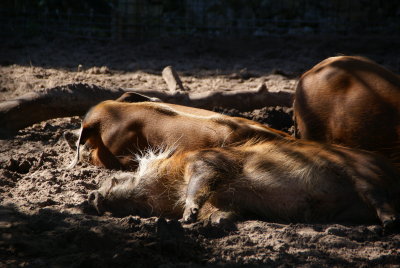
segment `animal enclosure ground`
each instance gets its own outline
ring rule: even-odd
[[[219,265],[265,265],[283,267],[364,267],[377,266],[400,267],[400,234],[382,235],[382,228],[378,225],[309,224],[288,224],[252,220],[240,222],[226,229],[199,223],[182,226],[179,222],[156,218],[98,216],[85,206],[86,195],[104,179],[117,171],[103,169],[84,163],[72,170],[65,169],[73,157],[73,152],[62,138],[63,131],[79,128],[81,120],[77,117],[48,120],[24,129],[12,138],[0,140],[0,266],[45,267],[99,267]],[[306,39],[286,37],[263,40],[218,40],[165,40],[157,42],[143,42],[139,44],[84,42],[77,40],[5,40],[0,51],[0,100],[10,99],[28,92],[71,83],[89,83],[101,86],[159,90],[166,90],[167,86],[161,77],[162,68],[171,64],[178,71],[185,86],[196,92],[255,89],[264,82],[269,90],[293,92],[297,80],[297,76],[324,58],[342,53],[367,56],[399,73],[400,39],[364,37],[345,38],[319,37]],[[292,123],[289,109],[284,107],[269,107],[248,111],[239,111],[226,107],[215,107],[216,111],[254,119],[289,132]]]

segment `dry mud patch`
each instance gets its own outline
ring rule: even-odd
[[[177,221],[160,218],[141,218],[137,216],[118,218],[110,215],[98,216],[84,206],[87,194],[98,186],[99,182],[116,171],[98,168],[84,163],[73,170],[64,169],[74,155],[62,137],[62,133],[79,127],[79,117],[49,120],[22,130],[12,139],[0,141],[0,263],[6,266],[39,267],[115,267],[165,266],[234,265],[297,267],[321,266],[360,267],[381,266],[398,267],[400,263],[400,234],[382,235],[382,229],[379,225],[301,224],[272,223],[254,220],[240,222],[225,229],[202,223],[184,226]],[[226,113],[245,116],[253,118],[261,117],[265,120],[277,114],[282,117],[290,111],[268,108],[241,114],[237,111],[215,108]]]

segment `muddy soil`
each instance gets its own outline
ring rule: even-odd
[[[400,267],[400,234],[382,234],[382,229],[378,224],[358,225],[332,223],[328,224],[281,223],[253,220],[243,221],[225,228],[212,226],[207,223],[181,225],[178,221],[161,218],[142,218],[134,215],[120,218],[107,214],[100,217],[85,205],[86,195],[108,176],[119,171],[102,169],[83,162],[72,171],[65,168],[73,158],[73,152],[62,138],[63,132],[79,128],[80,117],[48,120],[22,130],[12,138],[0,140],[0,267],[91,267],[212,266],[216,265],[290,267]],[[107,87],[123,87],[158,90],[166,90],[166,85],[161,77],[161,69],[167,65],[174,65],[184,82],[193,92],[254,89],[264,82],[270,90],[293,92],[298,75],[326,57],[341,53],[365,55],[399,73],[398,51],[400,40],[383,38],[350,38],[316,37],[310,40],[283,38],[233,42],[224,40],[213,43],[207,40],[192,40],[145,42],[139,44],[86,42],[78,40],[6,40],[0,51],[0,100],[10,99],[28,92],[70,83],[90,83]],[[291,108],[269,107],[251,111],[238,111],[222,105],[213,109],[222,113],[253,119],[288,132],[292,131]]]

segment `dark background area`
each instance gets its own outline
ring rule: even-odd
[[[400,71],[399,59],[400,2],[392,0],[330,0],[326,1],[312,0],[228,0],[224,1],[216,0],[203,1],[199,0],[70,0],[2,0],[0,4],[0,58],[0,66],[18,65],[62,68],[73,70],[81,63],[86,69],[95,66],[106,66],[114,70],[133,71],[132,66],[146,72],[158,73],[167,65],[172,64],[178,71],[192,74],[207,70],[206,75],[213,73],[229,73],[245,68],[260,75],[279,69],[297,76],[325,58],[340,54],[359,55],[369,57],[396,72]]]
[[[359,55],[369,57],[396,72],[400,71],[399,59],[400,2],[393,0],[330,0],[326,1],[312,0],[228,0],[224,1],[216,0],[67,0],[5,0],[0,2],[0,37],[3,41],[0,45],[0,66],[19,65],[76,69],[80,63],[87,68],[94,66],[106,66],[116,70],[133,71],[131,67],[135,64],[135,69],[158,73],[167,65],[172,64],[178,71],[192,74],[207,70],[217,73],[230,73],[245,68],[262,75],[279,69],[296,76],[305,71],[324,58],[340,54]]]
[[[260,37],[282,35],[310,35],[333,34],[350,35],[355,34],[392,35],[398,35],[400,30],[400,2],[393,0],[329,0],[325,1],[315,0],[228,0],[224,1],[216,0],[203,1],[199,0],[81,0],[5,0],[0,2],[0,19],[1,35],[6,36],[19,34],[55,36],[60,35],[94,39],[102,39],[135,40],[140,38],[174,36],[249,37]]]

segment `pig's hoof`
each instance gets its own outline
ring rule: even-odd
[[[195,222],[197,219],[198,211],[199,213],[199,208],[197,207],[193,207],[189,208],[186,208],[183,215],[183,223],[187,223],[186,224]]]
[[[229,212],[224,212],[218,211],[211,214],[209,219],[211,224],[222,228],[231,228],[234,224],[234,216],[233,214]]]

